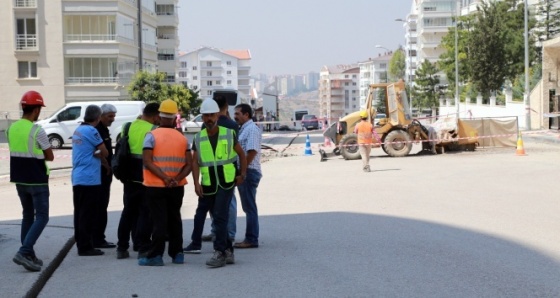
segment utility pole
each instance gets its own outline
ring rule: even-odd
[[[529,81],[529,57],[528,34],[528,4],[527,0],[524,0],[524,25],[525,59],[525,84],[524,101],[526,120],[525,126],[527,131],[531,129],[530,108],[530,101],[529,94],[530,90]]]
[[[460,0],[456,1],[457,8],[456,6],[455,26],[455,100],[457,116],[458,120],[460,116],[459,91],[459,73],[458,69],[459,65],[458,60],[458,34],[459,36],[458,29],[458,20],[460,13]]]
[[[137,6],[138,10],[137,19],[138,26],[137,24],[138,36],[138,70],[141,71],[143,70],[143,54],[142,43],[143,45],[142,39],[142,35],[143,31],[142,26],[142,7],[141,0],[137,0]]]

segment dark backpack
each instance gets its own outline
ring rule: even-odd
[[[115,177],[123,182],[130,179],[131,159],[131,155],[129,143],[129,136],[128,134],[131,123],[125,123],[121,137],[117,143],[115,147],[115,152],[113,156],[111,161],[111,165],[112,171]]]

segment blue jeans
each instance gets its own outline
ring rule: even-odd
[[[229,210],[232,198],[233,188],[226,190],[218,187],[218,191],[213,195],[205,195],[203,199],[209,200],[209,209],[212,216],[215,227],[215,231],[214,250],[223,252],[227,249],[232,249],[232,243],[229,238],[228,235],[227,227],[229,215]]]
[[[237,206],[235,193],[235,189],[233,192],[232,199],[230,204],[229,213],[229,217],[227,226],[228,232],[228,237],[231,239],[235,239],[236,231]],[[212,220],[211,230],[211,234],[215,235],[215,227],[213,222]]]
[[[36,256],[33,248],[36,242],[49,221],[49,198],[50,194],[48,185],[28,185],[16,184],[16,188],[23,208],[23,217],[21,227],[21,241],[22,245],[18,252],[27,256]]]
[[[244,242],[258,245],[259,229],[258,213],[256,201],[256,194],[258,185],[262,177],[262,174],[256,170],[252,169],[247,169],[246,179],[242,184],[238,185],[239,192],[243,210],[246,215],[246,230]]]

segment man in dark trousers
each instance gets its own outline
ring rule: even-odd
[[[205,220],[209,210],[208,201],[199,196],[198,204],[195,215],[193,231],[191,237],[192,242],[188,246],[184,248],[184,253],[195,254],[199,254],[201,251],[201,241],[212,241],[215,237],[215,227],[212,222],[212,229],[210,234],[202,236]],[[217,122],[218,126],[222,126],[235,131],[235,135],[238,135],[239,125],[228,116],[228,104],[226,98],[222,95],[216,95],[213,99],[215,100],[219,108],[218,118]],[[227,225],[228,235],[229,239],[233,242],[236,234],[236,227],[237,207],[235,193],[233,193],[229,211],[229,220]]]
[[[208,200],[215,228],[214,253],[213,257],[206,261],[206,265],[213,268],[220,267],[234,263],[234,257],[232,243],[228,236],[227,225],[229,217],[229,209],[235,185],[242,183],[246,175],[247,165],[244,151],[237,142],[234,130],[217,125],[219,107],[213,99],[205,99],[200,108],[205,128],[195,135],[192,150],[193,165],[192,169],[194,186],[196,194],[203,199]],[[234,163],[239,156],[240,169],[238,173]]]
[[[114,122],[116,116],[117,110],[115,106],[111,104],[103,104],[101,107],[102,112],[99,124],[95,127],[99,133],[108,152],[108,156],[101,159],[101,182],[100,195],[96,212],[96,221],[93,230],[93,242],[95,248],[113,248],[117,246],[114,243],[106,241],[105,232],[107,224],[107,210],[110,199],[110,191],[112,180],[112,173],[110,164],[113,156],[112,141],[108,127]]]

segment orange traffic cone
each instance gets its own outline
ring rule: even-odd
[[[516,155],[521,156],[525,156],[527,155],[523,146],[523,142],[521,133],[520,132],[518,138],[517,142],[517,146]]]

